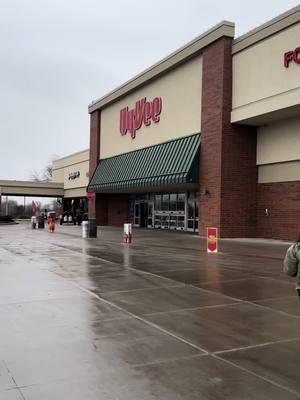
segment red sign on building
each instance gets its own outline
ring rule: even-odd
[[[89,200],[93,200],[95,198],[96,194],[95,192],[87,192],[87,199]]]
[[[123,108],[120,112],[120,131],[121,135],[125,135],[129,132],[133,140],[136,136],[136,131],[140,129],[142,125],[149,126],[152,122],[157,124],[160,120],[160,116],[162,109],[162,101],[161,97],[155,97],[152,101],[148,101],[144,98],[136,102],[135,107],[129,111],[128,107]]]
[[[208,227],[210,228],[207,228],[207,252],[212,253],[217,253],[218,251],[218,232],[217,228],[212,227]]]
[[[298,64],[300,64],[300,47],[297,47],[295,50],[286,52],[284,55],[284,65],[287,69],[289,66],[290,62],[292,62],[292,61]]]

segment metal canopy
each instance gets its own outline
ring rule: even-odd
[[[64,197],[64,184],[57,182],[45,182],[27,181],[5,180],[0,180],[0,195],[19,196],[36,197]]]
[[[143,188],[155,187],[168,185],[181,184],[199,183],[199,163],[200,133],[160,144],[101,160],[100,161],[88,187],[89,192],[107,193],[125,190],[139,190]]]

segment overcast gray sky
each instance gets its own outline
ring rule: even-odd
[[[89,144],[89,117],[87,111],[88,104],[149,66],[219,22],[225,19],[236,22],[236,37],[297,5],[299,1],[285,0],[254,0],[245,2],[234,0],[186,0],[182,1],[168,0],[108,0],[0,0],[0,49],[1,53],[0,74],[0,179],[30,179],[32,170],[41,170],[54,155],[62,156],[87,148]]]

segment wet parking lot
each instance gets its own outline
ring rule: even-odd
[[[225,240],[220,242],[220,252],[216,255],[206,254],[205,241],[197,236],[172,232],[139,230],[134,232],[134,242],[130,245],[122,245],[122,230],[115,228],[102,228],[97,239],[81,239],[79,227],[69,226],[59,227],[53,235],[44,230],[31,230],[27,224],[0,227],[0,400],[118,400],[269,400],[291,400],[300,398],[299,362],[300,356],[300,303],[295,293],[294,280],[282,274],[282,260],[288,244],[279,242],[252,240]]]

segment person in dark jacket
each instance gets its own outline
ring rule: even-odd
[[[298,240],[298,241],[289,247],[286,253],[284,261],[284,272],[288,274],[288,275],[292,277],[296,277],[296,289],[298,293],[300,299],[300,234]]]

